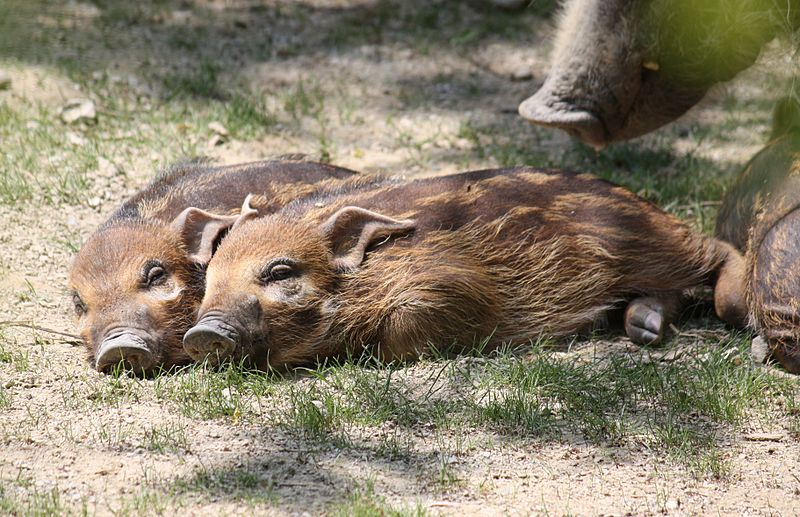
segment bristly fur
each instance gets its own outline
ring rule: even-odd
[[[797,279],[800,256],[800,157],[800,111],[796,99],[785,99],[777,104],[774,114],[772,141],[750,161],[726,194],[717,219],[716,236],[729,241],[746,253],[745,278],[745,293],[750,325],[765,338],[775,358],[790,372],[800,373],[800,284]]]
[[[204,289],[204,265],[193,261],[180,235],[170,228],[170,223],[189,206],[221,215],[237,214],[246,196],[252,194],[252,206],[264,215],[274,212],[300,197],[313,195],[332,190],[339,191],[340,183],[357,185],[362,179],[352,171],[328,165],[305,161],[272,160],[225,167],[215,167],[205,161],[186,162],[173,166],[125,202],[86,242],[74,260],[70,274],[70,288],[89,309],[78,321],[89,359],[93,361],[100,345],[111,330],[132,329],[145,340],[158,365],[166,368],[191,361],[181,345],[183,335],[193,323]],[[149,260],[157,260],[166,271],[168,286],[179,296],[169,299],[141,287],[141,267]]]
[[[287,211],[242,225],[225,239],[209,265],[207,291],[199,314],[209,313],[236,327],[245,344],[237,357],[249,356],[261,368],[278,368],[311,362],[325,357],[370,349],[385,359],[413,358],[428,346],[469,346],[490,336],[489,346],[531,340],[544,335],[559,338],[584,330],[615,304],[642,295],[673,295],[714,281],[729,259],[728,247],[693,232],[680,221],[621,188],[585,174],[526,168],[481,171],[415,181],[404,185],[387,184],[328,198],[325,203],[296,203]],[[349,205],[382,212],[374,220],[415,220],[415,230],[374,241],[359,268],[337,271],[332,258],[338,247],[321,233],[322,223]],[[257,277],[275,260],[293,263],[297,274],[282,282],[265,284]]]
[[[796,158],[784,180],[775,184],[775,191],[763,192],[764,204],[758,208],[758,214],[752,227],[746,255],[747,261],[746,288],[747,302],[752,326],[765,338],[773,354],[787,370],[793,373],[800,373],[800,285],[797,280],[798,268],[800,264],[800,241],[798,237],[800,224],[800,160]],[[795,140],[795,149],[800,151],[800,140]]]
[[[538,91],[520,104],[519,111],[523,117],[537,124],[562,129],[596,148],[642,135],[676,119],[701,100],[715,84],[732,79],[738,73],[754,63],[765,45],[779,35],[796,35],[800,26],[800,11],[795,0],[566,0],[561,10],[549,73]]]

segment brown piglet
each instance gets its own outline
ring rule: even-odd
[[[184,336],[184,348],[195,360],[249,359],[257,368],[286,368],[344,354],[373,354],[384,360],[413,359],[430,347],[469,347],[484,340],[489,347],[546,337],[561,338],[589,328],[610,309],[625,304],[625,331],[638,343],[657,343],[677,311],[683,291],[714,282],[737,286],[728,276],[739,273],[740,255],[729,245],[693,232],[682,222],[624,189],[590,175],[524,167],[481,171],[418,180],[402,185],[376,182],[371,189],[310,198],[265,217],[242,216],[236,229],[223,240],[208,267],[206,289],[197,324]],[[732,311],[723,316],[740,325],[743,314]],[[717,297],[739,296],[724,289]]]
[[[252,193],[252,204],[262,215],[274,212],[296,199],[320,189],[331,188],[341,181],[359,181],[352,171],[313,162],[276,160],[225,167],[215,167],[202,162],[190,162],[175,166],[149,184],[119,207],[84,244],[72,263],[69,280],[79,331],[93,365],[101,372],[121,363],[139,373],[191,362],[181,345],[183,334],[191,327],[203,295],[205,266],[219,240],[236,220],[244,197]]]

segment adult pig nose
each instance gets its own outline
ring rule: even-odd
[[[183,348],[190,357],[196,361],[202,361],[206,360],[209,364],[216,365],[233,354],[238,346],[238,335],[234,329],[217,320],[202,320],[187,332],[183,339]]]
[[[96,371],[107,372],[121,363],[125,369],[129,369],[135,372],[144,372],[150,369],[155,365],[156,359],[153,353],[142,338],[132,333],[122,333],[106,339],[102,342],[96,357]]]
[[[598,150],[606,146],[609,140],[605,126],[601,119],[594,113],[571,104],[567,101],[555,97],[544,87],[535,94],[521,103],[518,108],[519,114],[524,118],[538,125],[557,128],[566,132]]]

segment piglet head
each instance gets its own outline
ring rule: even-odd
[[[309,362],[332,353],[329,331],[335,318],[336,297],[343,288],[344,277],[357,271],[370,249],[392,238],[413,231],[415,221],[394,219],[359,207],[344,207],[320,224],[289,220],[279,216],[241,222],[223,242],[209,264],[205,296],[199,311],[199,321],[184,337],[184,348],[193,359],[217,362],[225,358],[244,359],[261,368],[284,368]]]
[[[74,260],[70,274],[70,288],[79,330],[92,363],[97,370],[106,372],[119,365],[138,373],[148,373],[154,370],[187,363],[191,360],[182,349],[181,338],[192,324],[203,294],[204,270],[215,245],[227,229],[237,220],[237,216],[216,215],[194,208],[187,208],[168,225],[137,221],[111,222],[94,234],[84,245]]]

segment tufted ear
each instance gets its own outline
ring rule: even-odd
[[[320,226],[320,230],[324,238],[328,241],[334,256],[334,265],[336,269],[345,271],[354,269],[362,263],[368,247],[380,241],[411,232],[415,229],[416,223],[412,220],[398,220],[364,209],[356,207],[345,207],[339,210]]]
[[[243,203],[239,215],[234,222],[231,228],[231,232],[232,231],[239,227],[245,222],[258,216],[258,211],[251,206],[251,202],[252,194],[248,194]]]
[[[212,256],[214,244],[226,230],[235,228],[240,225],[246,220],[253,217],[258,212],[250,206],[250,195],[248,195],[244,202],[239,215],[217,215],[198,208],[192,207],[187,208],[182,212],[171,222],[170,227],[181,236],[193,261],[203,264],[208,263]]]

